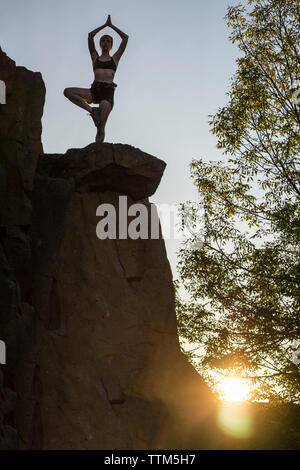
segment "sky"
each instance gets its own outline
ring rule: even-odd
[[[216,138],[211,134],[208,122],[210,116],[227,103],[230,79],[234,74],[239,51],[229,40],[230,31],[224,18],[228,7],[246,1],[230,0],[185,0],[112,0],[108,2],[91,0],[5,0],[0,0],[0,45],[3,51],[19,65],[34,71],[41,71],[46,87],[46,98],[42,123],[42,140],[45,153],[64,153],[70,148],[82,148],[95,140],[96,129],[88,112],[72,104],[62,93],[66,87],[77,87],[90,88],[94,78],[87,40],[88,33],[105,22],[109,13],[113,24],[129,35],[127,48],[120,61],[114,80],[117,84],[114,108],[107,120],[105,142],[129,144],[165,161],[167,166],[160,185],[149,201],[159,204],[177,204],[188,200],[197,201],[197,192],[190,177],[189,165],[194,158],[204,158],[208,161],[222,158],[221,151],[216,149]],[[177,251],[180,247],[180,241],[166,240],[167,251],[174,278],[176,278]],[[120,38],[116,32],[106,27],[95,38],[96,45],[101,34],[110,34],[114,40],[113,55],[120,43]]]

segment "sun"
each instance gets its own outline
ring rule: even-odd
[[[241,402],[247,400],[249,395],[249,386],[246,380],[236,377],[226,377],[223,382],[221,388],[221,396],[223,400],[231,402]]]

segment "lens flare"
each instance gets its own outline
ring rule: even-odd
[[[250,410],[250,404],[246,401],[249,397],[250,391],[248,381],[237,377],[225,377],[220,386],[220,406],[218,414],[218,425],[221,430],[228,435],[238,439],[245,439],[250,437],[253,433],[253,421]]]
[[[220,429],[226,434],[235,438],[240,439],[246,439],[252,436],[254,432],[253,421],[250,410],[246,403],[238,403],[228,402],[222,401],[220,407],[218,414],[218,424]]]

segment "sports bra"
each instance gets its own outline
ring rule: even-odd
[[[98,58],[100,57],[98,55],[94,63],[93,68],[94,70],[98,68],[108,69],[112,69],[116,71],[117,67],[115,62],[111,56],[111,59],[108,61],[102,61]]]

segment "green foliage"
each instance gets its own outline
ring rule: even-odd
[[[177,309],[180,335],[189,342],[201,346],[199,355],[190,354],[200,371],[210,378],[210,371],[233,371],[238,375],[251,378],[254,386],[253,399],[300,401],[300,325],[299,310],[300,292],[299,288],[300,272],[300,210],[299,206],[300,186],[299,158],[300,152],[300,109],[292,99],[295,80],[300,78],[300,0],[248,0],[250,12],[242,5],[228,8],[226,19],[231,31],[230,39],[243,53],[237,60],[237,70],[231,81],[228,104],[210,118],[211,131],[217,138],[217,146],[226,157],[221,161],[207,163],[201,159],[191,162],[191,174],[199,193],[199,208],[205,211],[202,248],[187,240],[179,253],[180,281],[188,292],[190,300],[185,303],[177,293]]]

